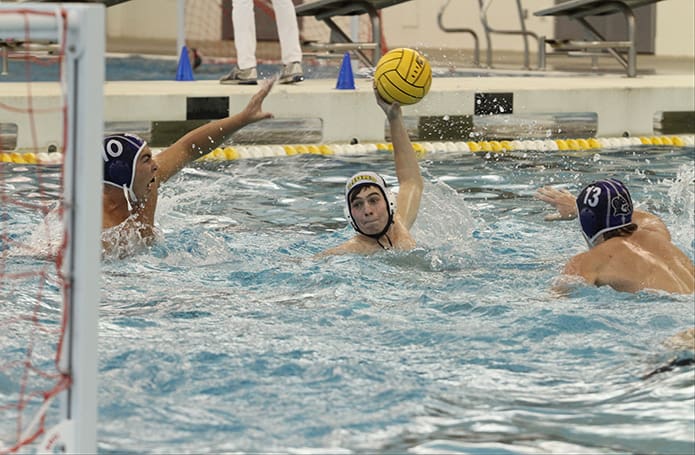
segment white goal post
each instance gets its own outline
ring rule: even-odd
[[[21,3],[0,3],[0,43],[23,41],[55,43],[64,50],[60,76],[67,114],[63,148],[64,162],[63,204],[65,225],[64,232],[67,245],[61,270],[66,282],[66,336],[59,357],[60,371],[70,377],[71,385],[61,398],[61,421],[56,427],[46,430],[37,451],[52,453],[58,449],[68,453],[97,453],[96,427],[97,417],[97,342],[100,293],[102,164],[100,152],[103,134],[103,101],[105,34],[105,9],[103,4],[53,3]]]

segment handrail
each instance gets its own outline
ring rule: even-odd
[[[521,26],[521,30],[498,30],[490,27],[487,17],[487,11],[494,0],[479,0],[480,12],[480,19],[485,31],[487,44],[487,65],[492,68],[492,48],[490,34],[494,33],[506,35],[521,35],[524,39],[524,65],[525,69],[530,69],[530,54],[528,42],[528,36],[535,38],[538,44],[541,41],[536,33],[526,30],[525,22],[521,0],[516,0],[519,17]]]
[[[469,28],[450,28],[445,26],[443,22],[443,16],[446,9],[450,5],[451,0],[447,0],[440,9],[437,16],[437,22],[440,29],[445,32],[450,33],[467,33],[473,36],[474,44],[474,64],[478,67],[480,64],[480,52],[479,39],[476,32]]]

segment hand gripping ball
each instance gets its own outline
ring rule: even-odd
[[[375,87],[382,98],[389,103],[396,101],[403,105],[417,104],[428,92],[432,81],[432,74],[429,62],[418,51],[408,48],[398,48],[390,51],[381,57],[376,66],[374,78]]]

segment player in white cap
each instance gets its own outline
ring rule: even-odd
[[[399,190],[396,199],[387,188],[385,180],[378,174],[371,172],[361,172],[348,179],[345,190],[345,213],[348,220],[357,233],[354,237],[339,246],[327,250],[320,255],[353,253],[366,254],[384,250],[409,250],[415,247],[415,240],[409,231],[416,219],[420,204],[424,183],[421,175],[418,161],[403,121],[402,110],[398,103],[389,104],[382,99],[375,90],[376,101],[386,115],[389,124],[393,149],[395,168],[399,186]]]

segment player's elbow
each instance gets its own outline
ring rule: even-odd
[[[414,195],[419,198],[422,194],[424,190],[424,181],[421,175],[418,174],[417,176],[413,176],[409,178],[403,179],[400,183],[399,181],[400,191],[404,191],[408,194]]]

